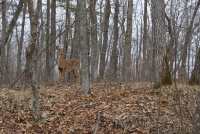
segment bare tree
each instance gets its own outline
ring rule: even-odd
[[[105,65],[105,60],[106,52],[108,44],[108,36],[109,22],[111,10],[110,0],[106,0],[106,4],[104,10],[103,26],[103,45],[101,49],[100,56],[100,62],[99,75],[100,79],[103,79],[104,75],[105,67],[106,63]]]
[[[51,16],[50,14],[51,18],[51,26],[50,41],[50,50],[49,48],[50,52],[49,58],[50,68],[50,80],[54,81],[52,80],[54,80],[55,66],[55,58],[56,42],[56,0],[51,0]]]
[[[152,18],[152,41],[153,45],[152,47],[153,51],[152,58],[152,72],[151,77],[152,75],[152,80],[156,83],[160,83],[160,79],[161,67],[162,63],[163,53],[166,43],[166,35],[165,18],[165,5],[164,0],[156,1],[158,0],[151,0]]]
[[[34,68],[34,64],[35,60],[37,60],[34,54],[36,49],[38,33],[37,31],[38,23],[38,13],[37,7],[35,10],[34,7],[33,2],[34,1],[30,0],[26,3],[28,3],[28,9],[31,27],[31,39],[30,44],[26,50],[26,64],[25,69],[26,79],[28,83],[27,84],[31,85],[32,89],[32,108],[34,116],[35,121],[36,120],[40,119],[39,106],[39,93],[37,85],[36,74],[36,68]]]
[[[77,0],[77,4],[75,12],[75,20],[74,24],[75,22],[74,31],[74,36],[72,44],[71,58],[77,58],[79,57],[79,53],[80,45],[79,47],[80,42],[80,38],[79,40],[80,34],[80,4],[81,0]]]
[[[66,11],[65,15],[66,13],[65,18],[65,25],[64,40],[64,47],[65,57],[66,59],[67,50],[68,52],[69,43],[69,39],[70,25],[70,9],[69,11],[70,7],[70,1],[68,0],[66,0],[66,9],[65,13]]]
[[[6,33],[4,36],[6,36],[3,38],[5,39],[1,41],[0,49],[5,47],[7,44],[9,40],[10,36],[12,33],[17,21],[20,14],[23,8],[24,2],[24,0],[20,0],[18,6],[17,4],[17,8],[12,19],[7,28]],[[0,54],[1,56],[1,52]]]
[[[47,20],[46,18],[46,78],[47,82],[50,78],[49,79],[50,75],[50,72],[51,68],[49,58],[50,60],[50,33],[49,29],[50,25],[50,0],[47,0],[47,4],[46,15]]]
[[[188,48],[190,45],[192,40],[193,26],[194,21],[198,10],[200,5],[200,0],[198,0],[198,1],[195,7],[194,11],[192,15],[192,17],[189,23],[189,26],[188,26],[186,31],[184,43],[183,48],[183,50],[181,54],[181,63],[180,72],[179,76],[183,81],[187,79],[186,67],[186,63],[188,52]]]
[[[189,84],[194,85],[195,84],[200,85],[200,48],[198,48],[198,51],[196,55],[195,63],[193,71],[192,70],[190,81],[189,79]]]
[[[96,0],[91,0],[89,1],[90,9],[90,19],[91,27],[90,31],[92,32],[90,32],[91,38],[91,80],[93,80],[97,77],[96,76],[97,71],[95,71],[97,67],[98,63],[98,56],[97,41],[97,23],[96,8]]]
[[[6,0],[2,0],[2,4],[1,2],[2,8],[2,29],[1,38],[0,53],[0,57],[1,63],[0,61],[1,65],[0,67],[1,73],[0,71],[2,78],[0,79],[4,81],[1,81],[5,83],[6,81],[6,75],[7,77],[6,72],[6,56],[5,49],[6,51],[4,43],[6,34],[7,20],[6,14],[7,10],[6,6],[7,4]]]
[[[90,94],[90,72],[89,65],[90,67],[89,62],[90,64],[89,59],[89,52],[88,35],[88,26],[87,17],[86,4],[86,0],[81,0],[80,3],[80,21],[79,19],[80,23],[80,37],[81,43],[80,41],[81,51],[81,87],[84,92],[85,96],[86,95]]]
[[[143,73],[142,72],[144,80],[147,80],[148,75],[147,72],[148,74],[148,70],[147,66],[148,68],[147,60],[148,56],[147,58],[147,47],[148,43],[147,41],[148,37],[147,39],[148,34],[147,23],[147,18],[148,20],[147,15],[147,11],[148,1],[146,0],[144,0],[144,9],[143,22],[144,20],[143,25],[143,71],[142,69]]]
[[[22,59],[22,51],[24,40],[25,25],[26,21],[26,11],[27,7],[25,2],[23,9],[23,13],[22,22],[21,27],[22,25],[21,29],[21,33],[19,42],[18,46],[17,61],[17,76],[20,75],[21,75],[21,71]]]
[[[118,47],[117,49],[118,45],[119,31],[118,25],[119,17],[118,18],[119,14],[119,0],[115,0],[115,7],[114,20],[113,20],[114,22],[113,31],[114,29],[113,33],[114,31],[113,39],[113,43],[111,56],[110,59],[111,57],[110,62],[109,73],[109,77],[113,80],[117,78],[117,73],[118,57]]]
[[[130,77],[131,69],[131,63],[132,65],[131,58],[131,52],[132,44],[131,46],[132,42],[132,20],[133,16],[132,18],[133,10],[133,0],[128,0],[128,4],[127,19],[127,28],[125,36],[124,52],[123,57],[123,70],[122,68],[123,79],[124,81],[128,81]]]

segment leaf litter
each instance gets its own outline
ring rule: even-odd
[[[167,87],[163,87],[160,89],[152,89],[150,84],[146,83],[129,83],[123,84],[123,83],[106,86],[102,83],[95,83],[92,88],[92,94],[89,96],[84,96],[80,90],[79,86],[73,86],[57,85],[46,87],[48,86],[42,86],[40,90],[40,107],[42,119],[38,122],[33,121],[31,107],[31,94],[30,90],[14,90],[5,88],[0,90],[0,133],[7,134],[17,133],[34,134],[46,133],[59,134],[156,134],[159,128],[160,134],[174,134],[179,133],[180,129],[186,133],[190,134],[192,129],[192,117],[196,106],[195,97],[199,87],[195,86],[179,85],[178,91],[174,90],[174,86]],[[178,103],[177,95],[181,96],[180,103]]]

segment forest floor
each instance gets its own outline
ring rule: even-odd
[[[167,87],[163,87],[160,89],[152,89],[150,83],[139,83],[115,84],[95,83],[92,88],[92,96],[84,96],[81,92],[79,87],[74,85],[68,86],[62,85],[42,86],[40,90],[40,107],[42,120],[35,122],[32,117],[31,104],[31,90],[10,90],[6,88],[0,89],[0,133],[5,134],[20,134],[24,133],[29,134],[33,133],[40,134],[94,134],[153,134],[160,130],[160,134],[175,134],[181,131],[190,134],[192,127],[192,116],[195,109],[195,97],[197,92],[200,88],[196,86],[178,85],[178,90],[173,86]]]

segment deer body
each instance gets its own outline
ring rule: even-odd
[[[58,64],[59,76],[59,80],[64,80],[65,73],[68,73],[73,72],[73,73],[77,79],[78,76],[79,78],[79,76],[80,60],[78,59],[65,59],[64,52],[62,48],[60,51],[59,49],[59,60]]]

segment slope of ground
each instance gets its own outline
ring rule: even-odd
[[[174,86],[168,87],[164,87],[160,89],[152,89],[150,84],[144,83],[115,84],[109,85],[102,83],[97,83],[92,87],[92,96],[83,96],[78,86],[67,86],[59,85],[47,87],[48,86],[40,88],[40,106],[42,119],[38,122],[34,122],[32,118],[31,105],[31,93],[29,89],[20,91],[10,90],[5,88],[0,90],[0,133],[6,134],[19,133],[25,133],[29,134],[33,133],[72,134],[150,134],[154,134],[158,131],[162,134],[172,134],[180,132],[191,133],[192,126],[191,123],[195,105],[195,95],[199,87],[192,87],[181,85],[180,84],[176,90]]]

